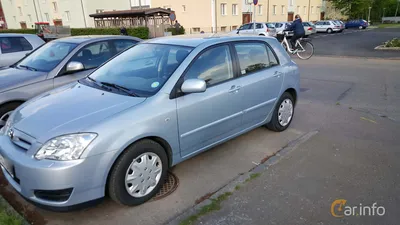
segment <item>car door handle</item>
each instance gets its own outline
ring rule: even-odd
[[[241,88],[241,86],[238,86],[232,85],[229,91],[229,93],[235,93],[239,92],[239,91]]]
[[[283,74],[281,72],[277,71],[276,70],[273,76],[274,77],[278,78]]]

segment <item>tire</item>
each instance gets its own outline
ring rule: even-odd
[[[360,31],[362,29],[364,29],[363,26],[359,26]]]
[[[0,128],[2,128],[5,124],[8,118],[10,112],[11,112],[16,109],[16,108],[22,104],[21,102],[12,102],[10,103],[6,103],[5,105],[1,106],[0,107]]]
[[[167,176],[168,168],[168,159],[164,148],[156,142],[148,139],[144,139],[135,143],[126,149],[116,161],[113,166],[110,173],[107,184],[108,188],[108,193],[112,200],[122,205],[132,206],[139,205],[149,200],[158,193]],[[139,170],[144,158],[148,160],[155,160],[154,165],[144,164],[145,170]],[[160,176],[152,174],[152,169],[161,169]],[[135,185],[133,182],[139,183],[133,189],[132,195],[129,193],[127,189]],[[132,183],[127,182],[126,179],[129,175],[137,178],[132,178]],[[146,187],[153,179],[155,184],[156,185]],[[142,196],[132,196],[135,195],[142,195],[142,190],[149,191]],[[131,167],[135,164],[136,169],[132,171]],[[155,176],[151,180],[151,176]]]
[[[310,41],[302,40],[300,43],[304,50],[303,52],[299,51],[297,51],[297,56],[301,59],[306,60],[312,57],[314,53],[314,47],[312,43]]]
[[[259,36],[266,36],[263,34],[259,34]]]
[[[281,132],[287,129],[290,125],[293,119],[294,113],[294,101],[293,97],[290,93],[286,92],[285,91],[277,103],[274,109],[273,114],[271,120],[266,126],[268,129],[277,132]],[[280,109],[283,102],[287,101],[290,100],[292,104],[292,114],[288,123],[283,125],[279,122],[279,109]]]
[[[333,31],[330,27],[328,30],[327,28],[327,33],[329,34],[333,33]]]

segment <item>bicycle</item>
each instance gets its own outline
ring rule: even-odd
[[[306,60],[312,57],[314,53],[314,47],[312,43],[310,42],[308,38],[301,38],[297,40],[295,46],[295,50],[293,51],[288,47],[292,45],[290,45],[286,37],[287,37],[289,33],[290,32],[286,31],[279,35],[283,35],[283,39],[281,42],[282,47],[284,47],[287,52],[294,55],[297,54],[297,56],[301,59]]]

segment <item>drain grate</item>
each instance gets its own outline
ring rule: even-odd
[[[178,179],[173,173],[169,172],[168,171],[168,176],[166,181],[163,185],[160,190],[151,200],[151,201],[155,201],[165,197],[169,195],[174,192],[177,188],[179,184],[179,180]]]

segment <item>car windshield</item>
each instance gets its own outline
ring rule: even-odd
[[[140,44],[123,53],[100,68],[90,75],[90,78],[99,84],[104,83],[116,85],[124,89],[129,89],[132,94],[139,96],[148,97],[153,95],[159,91],[160,89],[192,50],[192,48],[172,45],[150,44]]]
[[[38,71],[48,72],[54,69],[73,49],[78,45],[73,43],[55,42],[49,42],[32,53],[25,58],[16,65],[18,67],[25,68],[33,70]]]
[[[269,28],[274,28],[276,27],[272,24],[268,23],[266,23],[266,26]]]

